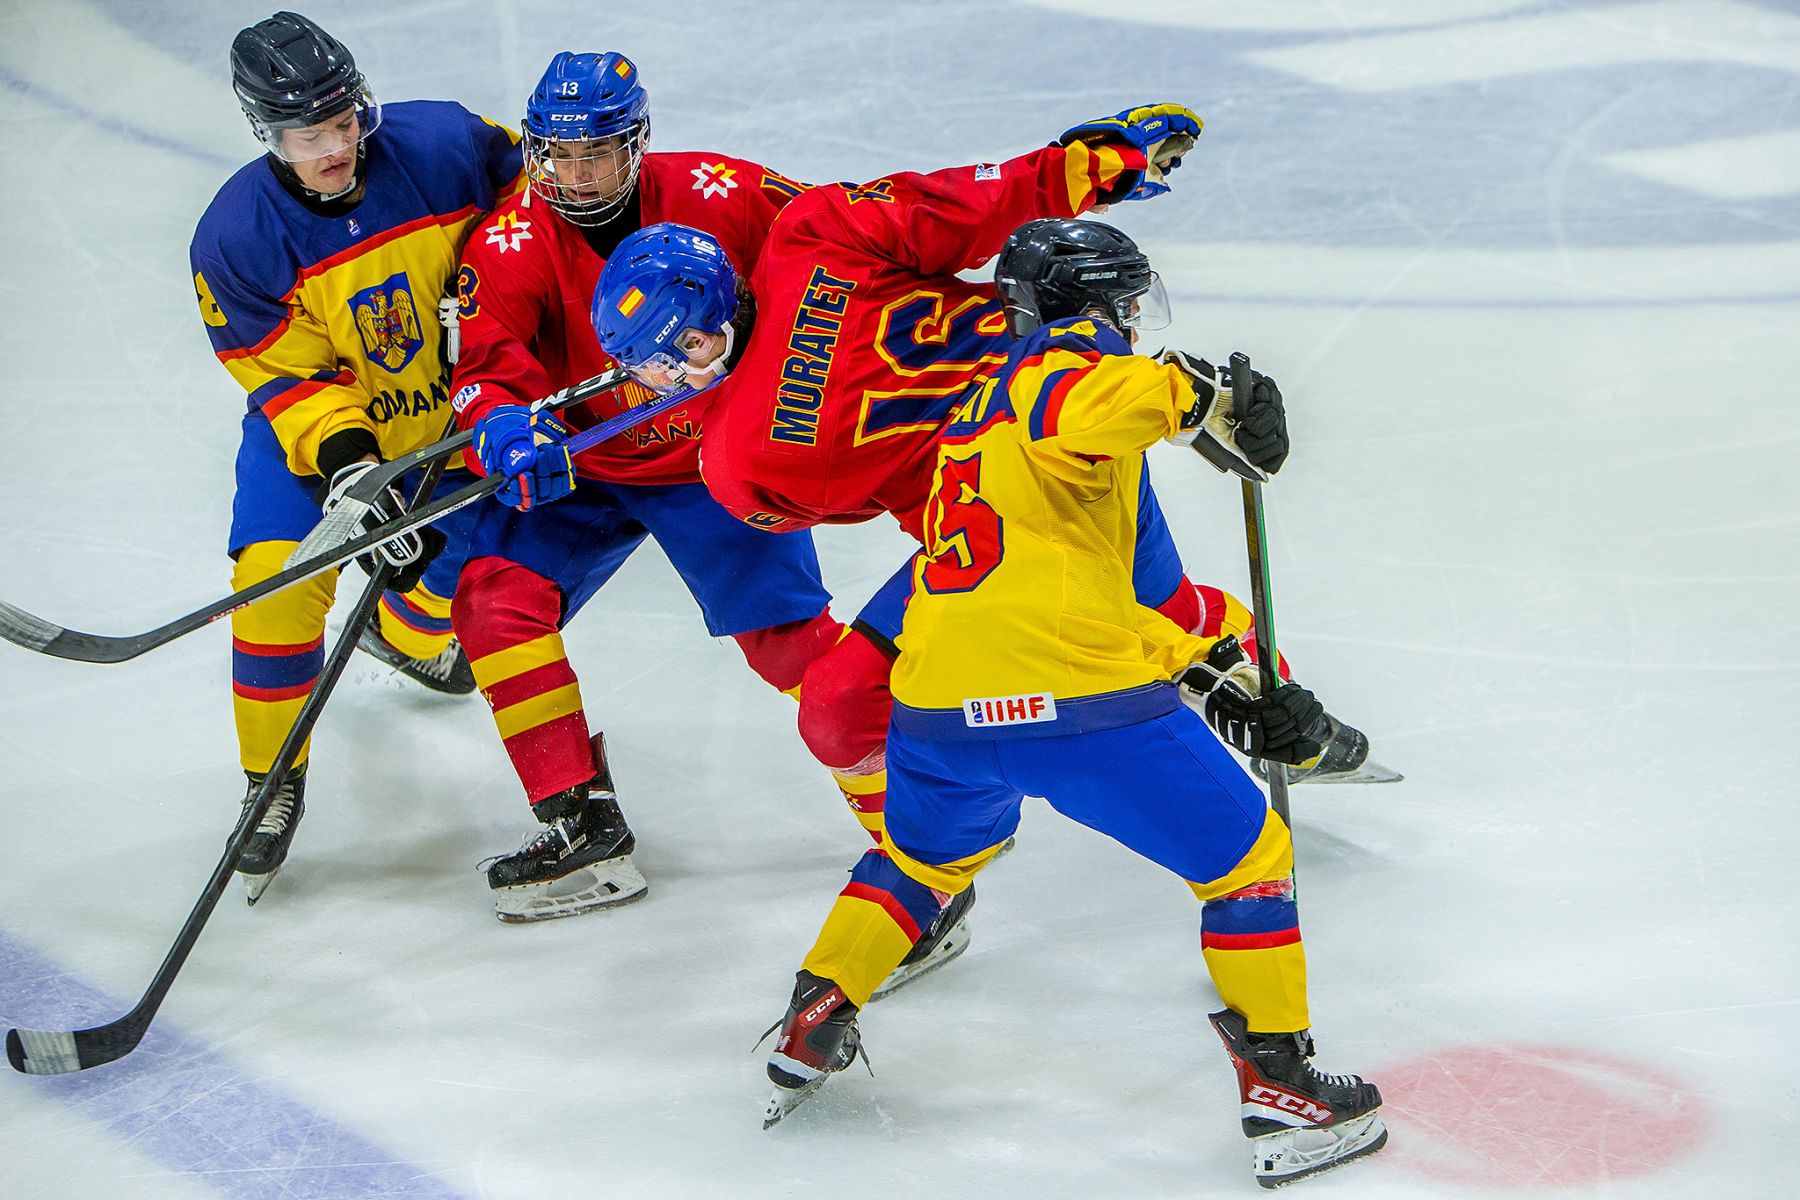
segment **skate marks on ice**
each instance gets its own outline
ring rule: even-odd
[[[84,1118],[109,1130],[134,1152],[175,1174],[206,1178],[232,1197],[261,1200],[301,1196],[381,1197],[385,1200],[462,1200],[465,1195],[437,1176],[444,1167],[407,1161],[335,1119],[256,1079],[213,1047],[186,1035],[165,1018],[152,1026],[137,1050],[125,1059],[76,1074],[40,1077],[30,1082],[39,1095],[53,1097]],[[21,942],[0,931],[0,1013],[6,1020],[66,1027],[103,1020],[127,1006],[67,976]],[[0,1113],[0,1144],[21,1147],[28,1135],[19,1113]],[[95,1181],[92,1162],[68,1183],[68,1195],[86,1195]],[[134,1195],[132,1179],[118,1178],[114,1195]],[[93,1152],[71,1144],[59,1149],[75,1159]],[[44,1155],[58,1150],[35,1141],[33,1150]]]
[[[1454,1047],[1383,1067],[1373,1073],[1384,1093],[1383,1109],[1396,1136],[1382,1157],[1395,1169],[1469,1189],[1513,1192],[1525,1188],[1585,1193],[1603,1185],[1667,1172],[1692,1156],[1708,1137],[1711,1121],[1704,1101],[1674,1077],[1628,1058],[1551,1045],[1502,1044]]]

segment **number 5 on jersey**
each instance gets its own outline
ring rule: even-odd
[[[969,592],[978,586],[999,564],[1004,552],[1003,519],[980,495],[981,454],[965,459],[945,459],[940,465],[925,516],[928,558],[920,577],[922,585],[931,593]]]

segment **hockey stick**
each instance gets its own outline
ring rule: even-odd
[[[1245,478],[1241,484],[1258,662],[1261,686],[1266,696],[1280,686],[1277,651],[1274,633],[1265,518],[1261,483]],[[1268,787],[1272,807],[1291,831],[1287,776],[1283,764],[1271,763],[1268,772]],[[1246,387],[1252,376],[1249,356],[1234,352],[1230,359],[1233,382],[1244,381]]]
[[[291,552],[284,565],[292,567],[348,540],[358,532],[366,515],[387,489],[412,470],[449,457],[473,444],[473,430],[465,430],[366,472]],[[558,410],[582,403],[613,390],[630,380],[624,368],[614,368],[531,403],[531,411]]]
[[[140,1042],[226,888],[244,850],[280,790],[358,642],[395,568],[382,558],[343,629],[254,798],[244,808],[223,855],[143,997],[127,1014],[108,1024],[75,1031],[8,1030],[5,1048],[10,1065],[19,1072],[40,1075],[62,1074],[88,1069],[117,1059],[131,1052]],[[428,468],[413,498],[414,506],[430,497],[446,464],[441,458]]]
[[[108,664],[126,661],[179,638],[272,593],[320,574],[378,545],[494,493],[505,480],[504,476],[489,476],[410,511],[256,583],[154,629],[139,634],[112,636],[78,632],[45,620],[5,602],[0,602],[0,637],[32,651],[69,660]],[[572,436],[564,443],[571,457],[616,434],[627,431],[692,398],[696,393],[684,390],[646,403]]]

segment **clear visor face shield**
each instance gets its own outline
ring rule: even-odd
[[[669,395],[680,390],[702,391],[725,377],[734,343],[735,330],[728,324],[720,330],[710,334],[694,328],[685,329],[675,338],[672,350],[656,352],[640,363],[627,365],[627,372],[634,380],[660,395]]]
[[[569,220],[581,225],[602,223],[628,201],[637,180],[643,154],[645,125],[641,122],[630,131],[601,138],[573,139],[542,138],[528,131],[524,132],[527,172],[533,189]]]
[[[323,159],[354,148],[377,128],[381,119],[380,105],[365,83],[356,90],[350,107],[313,124],[287,124],[271,125],[252,118],[251,124],[259,141],[276,157],[291,164]]]
[[[1122,323],[1125,328],[1141,332],[1165,329],[1171,324],[1171,310],[1165,287],[1159,275],[1152,271],[1150,283],[1146,290],[1131,299]]]

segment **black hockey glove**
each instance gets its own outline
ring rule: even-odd
[[[416,588],[430,563],[446,546],[446,536],[436,528],[425,526],[405,533],[357,557],[355,562],[372,577],[383,559],[395,569],[388,582],[388,589],[403,594]],[[364,473],[379,464],[359,460],[338,469],[330,480],[321,499],[323,511],[329,513]],[[389,486],[376,500],[362,521],[363,530],[371,530],[405,512],[405,501],[398,489]]]
[[[1194,665],[1179,679],[1180,686],[1190,700],[1198,699],[1201,712],[1221,739],[1244,755],[1289,764],[1303,763],[1321,753],[1328,729],[1322,705],[1309,689],[1290,683],[1278,686],[1270,696],[1261,696],[1259,669],[1248,660],[1234,636],[1217,641],[1204,661]]]
[[[1234,434],[1236,443],[1252,464],[1272,475],[1279,471],[1291,451],[1282,394],[1273,379],[1251,369],[1251,386],[1245,387],[1233,379],[1233,408],[1236,420]]]
[[[1282,467],[1290,449],[1281,394],[1273,379],[1252,370],[1249,387],[1238,388],[1230,373],[1183,351],[1167,350],[1157,357],[1160,362],[1178,367],[1188,378],[1196,394],[1196,405],[1183,416],[1177,433],[1169,440],[1191,447],[1216,468],[1261,483]]]

